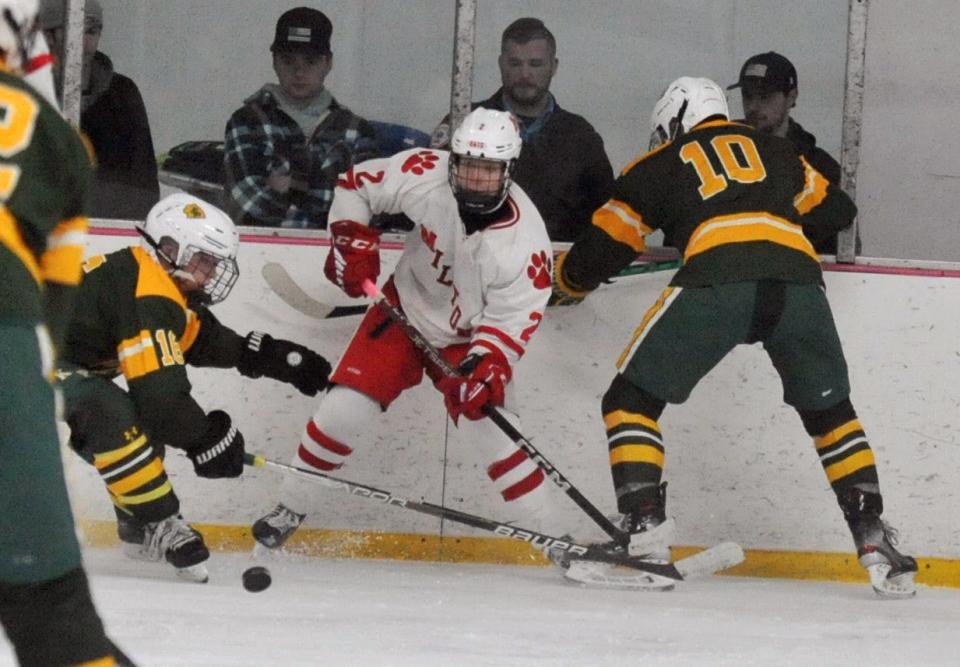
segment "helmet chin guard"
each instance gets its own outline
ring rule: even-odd
[[[730,118],[725,93],[716,83],[707,78],[687,77],[680,77],[670,84],[655,105],[651,117],[651,127],[650,146],[651,150],[686,133],[703,120],[712,116],[721,116],[725,119]]]
[[[164,198],[151,209],[144,222],[137,224],[137,229],[143,238],[143,246],[165,266],[180,288],[192,302],[215,304],[226,299],[239,276],[236,258],[239,247],[239,235],[234,224],[227,214],[211,204],[185,193],[175,193]]]
[[[451,139],[451,154],[449,164],[449,180],[451,188],[460,208],[467,213],[483,214],[493,212],[502,205],[507,196],[511,182],[511,175],[521,150],[522,143],[517,122],[511,113],[478,107],[464,118]]]

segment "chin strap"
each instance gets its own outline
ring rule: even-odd
[[[170,264],[172,268],[169,274],[174,275],[178,270],[182,272],[182,268],[177,264],[175,260],[171,258],[160,249],[159,245],[145,230],[138,226],[135,226],[136,230],[149,246],[153,249],[157,256],[161,258],[165,261]]]
[[[683,134],[683,126],[682,122],[689,104],[689,100],[685,99],[684,100],[678,111],[676,118],[676,125],[671,130],[670,141],[674,140]]]

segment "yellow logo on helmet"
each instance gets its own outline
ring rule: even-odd
[[[206,214],[200,206],[194,203],[190,203],[183,207],[183,212],[186,218],[193,219],[202,219],[206,217]]]

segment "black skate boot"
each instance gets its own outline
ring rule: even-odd
[[[306,514],[299,514],[286,507],[283,503],[279,503],[272,511],[254,522],[252,529],[253,536],[258,545],[274,550],[280,548],[298,528],[305,518]]]
[[[897,543],[897,532],[880,518],[883,508],[881,494],[854,487],[839,498],[840,505],[852,534],[861,566],[867,570],[872,586],[877,594],[886,598],[906,598],[916,595],[915,576],[919,568],[914,558],[900,553],[895,547]]]
[[[129,554],[132,558],[139,552],[144,540],[144,524],[128,513],[116,507],[114,507],[117,519],[117,532],[125,553],[129,549],[131,553]]]
[[[209,557],[209,552],[200,534],[185,522],[179,514],[157,522],[141,523],[132,517],[121,517],[118,512],[118,533],[123,544],[125,555],[133,559],[156,562],[165,560],[176,569],[179,577],[193,582],[204,583],[208,580],[208,573],[204,563]]]
[[[657,490],[657,497],[643,502],[630,512],[622,516],[620,527],[631,536],[628,548],[629,556],[639,557],[644,560],[656,563],[671,563],[670,545],[675,535],[675,524],[672,518],[668,519],[665,513],[665,493],[667,485],[664,481]]]

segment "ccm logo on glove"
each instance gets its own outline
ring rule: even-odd
[[[368,279],[375,283],[380,274],[379,234],[367,226],[351,220],[341,220],[328,225],[331,236],[331,249],[324,264],[324,274],[332,282],[338,286],[348,295],[355,298],[364,296],[363,283]]]

